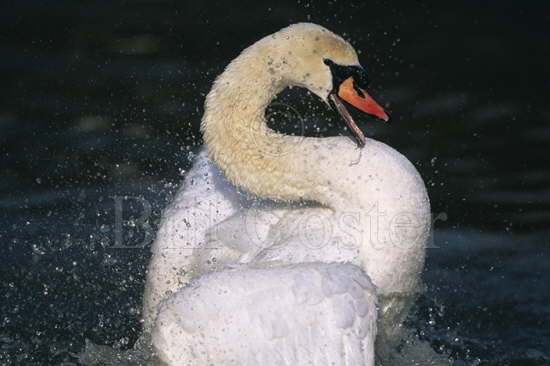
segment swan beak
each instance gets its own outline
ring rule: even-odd
[[[353,77],[349,77],[340,84],[338,91],[338,96],[343,100],[364,112],[377,117],[387,122],[389,120],[389,116],[379,104],[363,89],[354,87]]]

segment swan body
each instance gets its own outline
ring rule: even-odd
[[[405,157],[387,145],[372,139],[364,139],[362,149],[347,137],[309,138],[282,135],[266,127],[264,110],[274,97],[287,86],[305,87],[327,102],[334,87],[334,77],[326,61],[355,68],[359,65],[355,51],[346,41],[320,26],[304,23],[290,26],[262,39],[242,52],[217,79],[207,98],[201,127],[204,137],[206,150],[201,151],[173,203],[165,212],[154,244],[144,299],[144,326],[160,359],[167,365],[297,365],[373,365],[375,338],[377,351],[395,344],[398,330],[419,287],[426,243],[430,229],[429,201],[423,181],[414,167]]]

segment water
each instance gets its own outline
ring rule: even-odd
[[[140,334],[140,307],[150,242],[161,212],[190,165],[190,153],[200,142],[198,130],[204,96],[213,79],[244,46],[290,22],[311,19],[351,38],[372,78],[371,93],[387,107],[394,120],[389,127],[370,120],[363,125],[367,133],[401,150],[418,168],[427,184],[436,220],[434,241],[439,248],[429,249],[424,278],[427,286],[407,324],[424,344],[466,365],[550,365],[550,296],[544,283],[550,278],[550,231],[550,174],[548,148],[550,141],[550,109],[546,102],[549,74],[545,55],[550,54],[548,4],[519,5],[511,1],[441,5],[372,2],[368,4],[327,3],[249,4],[239,9],[195,4],[173,4],[169,1],[84,5],[59,0],[55,5],[36,2],[2,5],[0,12],[5,32],[0,45],[0,71],[3,87],[0,91],[0,256],[5,259],[0,274],[0,365],[47,365],[74,364],[87,339],[96,344],[106,344],[122,350],[130,348]],[[293,108],[304,118],[306,135],[337,133],[336,126],[315,123],[334,117],[321,103],[297,89],[283,94],[278,101]]]

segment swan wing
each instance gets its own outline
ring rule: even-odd
[[[209,158],[206,151],[202,149],[197,155],[191,169],[188,173],[174,200],[164,213],[154,242],[152,246],[152,256],[148,269],[148,273],[143,302],[144,329],[148,330],[157,312],[160,301],[169,293],[188,282],[190,278],[194,259],[193,252],[198,248],[202,248],[205,244],[205,235],[209,229],[237,212],[242,200],[236,188],[227,181]]]
[[[309,263],[274,267],[241,267],[210,273],[194,279],[189,286],[181,289],[164,302],[155,324],[152,341],[157,355],[166,365],[247,365],[251,366],[264,365],[374,365],[374,341],[376,334],[376,295],[374,287],[362,270],[350,264],[339,264]]]

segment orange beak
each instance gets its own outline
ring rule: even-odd
[[[387,122],[390,118],[380,105],[374,101],[364,89],[359,89],[361,96],[359,93],[354,87],[353,77],[349,77],[340,84],[338,91],[338,93],[332,93],[328,96],[340,114],[349,129],[354,136],[359,146],[362,147],[365,145],[366,139],[363,133],[354,120],[342,101],[343,100],[362,111],[375,116]]]
[[[389,117],[382,107],[363,89],[359,88],[360,92],[364,95],[361,96],[354,87],[353,82],[353,77],[349,77],[349,78],[342,82],[338,90],[338,96],[343,100],[352,105],[358,109],[366,113],[370,114],[379,118],[387,122],[389,119]]]

